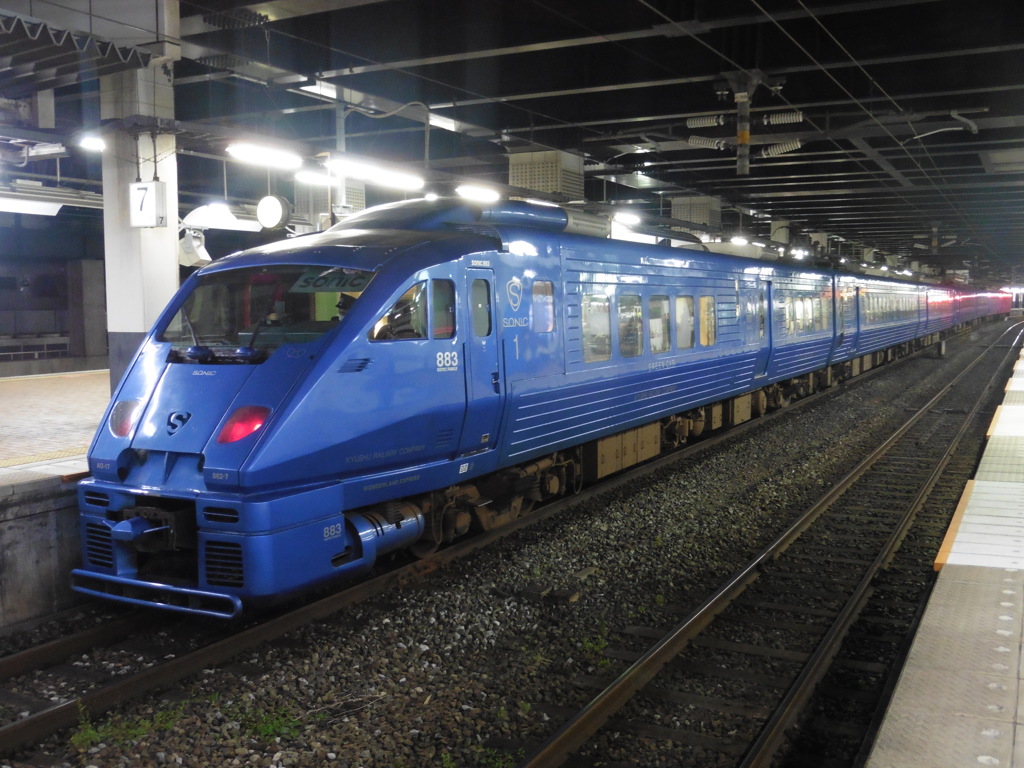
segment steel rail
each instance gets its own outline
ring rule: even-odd
[[[740,763],[738,768],[764,768],[770,766],[775,755],[786,736],[786,730],[795,725],[815,688],[827,672],[849,628],[856,620],[872,589],[872,584],[878,573],[886,567],[898,549],[917,515],[926,502],[964,436],[976,417],[984,399],[1016,350],[1012,345],[995,374],[963,420],[923,485],[908,506],[901,520],[863,576],[840,613],[811,655]],[[951,388],[972,368],[973,364],[946,389]],[[996,347],[990,346],[985,354]]]
[[[598,730],[671,661],[723,610],[759,576],[764,565],[777,557],[796,539],[895,443],[924,416],[992,350],[992,344],[890,436],[887,440],[835,485],[811,507],[699,606],[657,642],[545,742],[528,755],[517,768],[553,768],[562,764],[596,734]]]
[[[28,649],[0,658],[0,680],[6,680],[12,677],[53,665],[98,646],[115,642],[124,639],[137,630],[152,624],[151,619],[136,612],[129,614],[66,637],[62,637]]]
[[[184,678],[226,661],[249,649],[280,637],[313,621],[330,616],[343,608],[394,587],[429,570],[423,563],[416,562],[387,573],[222,639],[202,648],[98,689],[73,700],[45,709],[0,728],[0,754],[6,754],[41,741],[60,730],[77,725],[83,711],[92,716],[104,713],[118,705],[147,693],[167,688]]]
[[[0,754],[6,754],[40,741],[59,731],[77,725],[83,710],[95,717],[131,699],[167,687],[203,669],[223,662],[248,649],[281,636],[314,620],[325,618],[350,605],[384,591],[410,579],[423,576],[443,564],[457,560],[489,545],[497,540],[579,504],[665,465],[686,459],[769,419],[794,411],[833,390],[824,390],[794,404],[725,432],[710,436],[669,455],[619,474],[607,482],[584,490],[577,495],[559,500],[500,528],[449,546],[429,557],[339,592],[200,649],[59,705],[42,710],[0,728]],[[124,636],[112,626],[106,639],[69,641],[70,654],[61,650],[62,641],[0,660],[0,674],[7,670],[7,677],[26,672],[66,658],[71,654]]]
[[[819,391],[791,405],[714,435],[703,438],[697,443],[621,473],[608,481],[556,502],[498,529],[450,546],[423,560],[401,567],[262,623],[185,655],[151,668],[125,679],[0,727],[0,754],[8,754],[41,741],[59,731],[77,725],[83,712],[97,716],[142,695],[167,688],[177,682],[206,668],[220,664],[249,649],[282,636],[313,621],[331,616],[344,608],[418,577],[422,577],[442,564],[465,556],[501,538],[665,466],[676,463],[742,434],[746,431],[797,410],[837,391],[834,387]],[[60,641],[55,641],[54,648],[40,647],[37,658],[40,662],[33,667],[28,654],[18,661],[9,656],[10,674],[19,674],[58,659]],[[857,385],[894,366],[890,363],[859,375],[847,384]],[[712,614],[705,619],[694,617],[691,626],[697,631],[713,618]],[[904,362],[923,353],[918,352],[894,362]],[[758,575],[756,571],[736,594]],[[110,637],[117,640],[117,633],[112,627]]]

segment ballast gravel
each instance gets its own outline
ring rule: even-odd
[[[0,760],[1,766],[47,765],[103,768],[185,766],[220,768],[231,766],[363,768],[512,767],[595,693],[577,684],[582,675],[613,679],[628,663],[603,654],[606,647],[644,649],[644,642],[626,627],[669,628],[772,539],[805,507],[850,469],[859,454],[907,417],[907,410],[923,403],[946,367],[976,355],[978,335],[949,341],[944,361],[926,353],[892,371],[835,391],[839,394],[744,435],[511,536],[469,558],[374,602],[354,607],[187,681],[175,690],[137,702],[111,716],[92,719],[84,712],[79,728],[19,761]],[[614,756],[643,766],[660,764],[653,755]],[[989,342],[1003,327],[993,325],[979,332]]]

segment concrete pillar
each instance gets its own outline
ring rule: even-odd
[[[104,153],[103,170],[105,265],[109,354],[112,387],[118,382],[131,360],[140,342],[178,287],[178,239],[177,216],[178,202],[174,136],[156,136],[156,175],[165,185],[164,215],[165,227],[132,228],[129,223],[129,185],[137,180],[133,155],[145,153],[142,181],[152,180],[153,158],[150,135],[137,138],[119,132],[108,139],[108,147]]]
[[[104,135],[108,146],[103,155],[104,237],[110,375],[112,388],[119,381],[142,339],[178,287],[178,211],[176,141],[173,135],[121,129]],[[173,118],[172,63],[169,58],[156,58],[148,69],[131,71],[103,77],[101,81],[101,119],[106,120],[135,116]],[[129,217],[129,186],[139,180],[164,182],[165,194],[161,210],[164,226],[132,228]]]

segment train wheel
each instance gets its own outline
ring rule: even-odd
[[[493,508],[489,505],[479,507],[474,510],[474,516],[479,529],[485,531],[490,531],[508,524],[532,510],[534,502],[522,496],[515,496],[497,508]]]
[[[409,550],[415,557],[420,559],[428,557],[436,552],[441,543],[431,538],[421,538],[411,546]]]
[[[535,505],[535,501],[524,497],[516,497],[512,503],[513,507],[518,507],[515,516],[517,517],[528,514],[532,511]]]
[[[792,393],[788,391],[780,385],[776,385],[774,396],[774,402],[775,408],[779,409],[784,408],[789,405],[792,397]]]
[[[695,410],[689,414],[689,422],[688,427],[689,435],[695,438],[700,437],[704,430],[706,422],[704,409],[702,408]]]

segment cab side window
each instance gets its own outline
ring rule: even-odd
[[[435,279],[431,281],[432,301],[432,335],[434,339],[449,339],[455,337],[455,290],[453,281],[441,279]]]
[[[370,341],[384,341],[406,339],[422,339],[427,337],[427,282],[423,281],[410,287],[374,325],[370,333]]]

